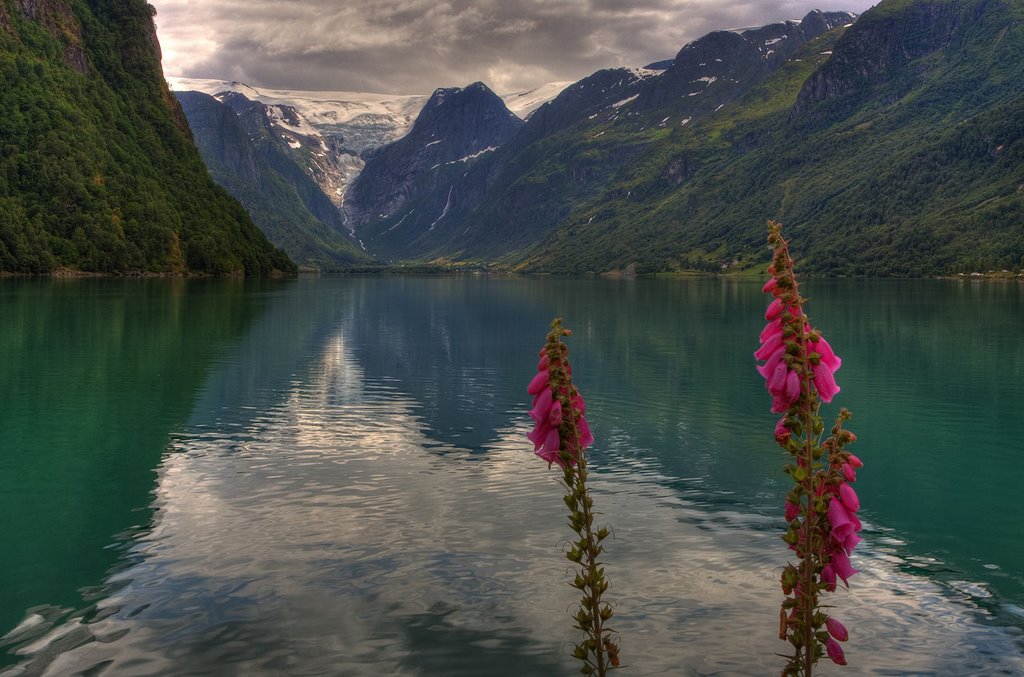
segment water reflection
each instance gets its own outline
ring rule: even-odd
[[[211,361],[231,345],[258,312],[250,287],[238,281],[223,283],[177,280],[0,280],[0,383],[4,388],[0,420],[0,635],[16,625],[28,607],[46,604],[56,608],[80,604],[80,588],[97,584],[120,554],[110,546],[116,535],[145,525],[155,471],[171,431],[186,422]]]
[[[608,558],[625,658],[634,674],[763,674],[780,645],[773,628],[780,596],[775,579],[786,554],[780,532],[781,460],[757,429],[770,430],[771,419],[737,422],[730,410],[763,411],[765,396],[746,359],[762,302],[756,286],[715,281],[578,281],[357,279],[306,282],[265,294],[268,307],[236,349],[219,363],[160,465],[151,525],[131,539],[122,568],[110,577],[93,608],[51,629],[43,617],[14,641],[28,672],[106,669],[105,674],[573,674],[567,611],[575,601],[557,551],[568,536],[556,476],[524,449],[523,387],[552,308],[562,307],[576,330],[574,360],[600,442],[594,452],[596,501],[617,531]],[[1016,598],[998,581],[1021,576],[1019,544],[997,570],[959,565],[927,547],[929,525],[893,526],[907,506],[876,489],[861,491],[869,511],[855,589],[838,597],[839,614],[855,634],[847,674],[1010,674],[1024,670],[1019,632],[1004,617]],[[865,362],[909,387],[893,398],[901,417],[934,393],[918,389],[896,361],[877,364],[879,350],[853,344],[846,353],[844,391],[865,440],[887,434],[875,415]],[[832,335],[850,335],[861,325],[834,311],[815,318]],[[822,308],[857,304],[851,289],[838,286],[814,295]],[[861,454],[884,476],[888,457],[873,444]],[[945,338],[928,347],[923,330],[911,333],[917,351],[945,351]],[[957,424],[927,418],[945,434]],[[880,294],[878,308],[900,301]],[[883,331],[895,343],[902,329]],[[864,325],[875,323],[866,304]]]

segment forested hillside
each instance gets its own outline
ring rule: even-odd
[[[115,274],[138,271],[258,274],[295,269],[287,256],[270,245],[239,204],[213,183],[195,149],[184,116],[164,82],[153,18],[155,10],[143,0],[0,0],[0,272],[42,273],[66,268]]]
[[[523,269],[576,271],[617,269],[635,263],[638,270],[731,269],[761,260],[763,222],[770,218],[784,222],[809,270],[828,274],[913,276],[1008,269],[1018,271],[1024,266],[1024,13],[1021,3],[986,0],[942,0],[926,2],[892,1],[881,3],[850,26],[811,44],[736,105],[652,139],[646,150],[585,202],[579,202],[552,238],[539,243],[528,255],[508,257]],[[571,139],[600,157],[612,143],[625,143],[623,125],[607,124],[581,127]]]

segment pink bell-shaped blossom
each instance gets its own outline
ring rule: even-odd
[[[842,483],[839,488],[839,497],[845,507],[852,512],[857,512],[860,508],[859,498],[853,488],[848,483]]]
[[[821,357],[820,362],[828,367],[834,372],[841,368],[842,360],[836,356],[828,342],[823,337],[818,340],[810,342],[810,348],[812,352],[818,353]]]
[[[532,395],[539,395],[543,389],[548,388],[550,376],[545,366],[545,369],[537,373],[530,382],[527,389],[527,392]]]
[[[842,642],[848,640],[848,632],[844,625],[836,619],[830,617],[826,619],[826,627],[829,634],[837,640]]]
[[[553,402],[553,394],[551,388],[545,388],[536,398],[534,404],[534,409],[529,412],[530,417],[538,423],[548,418],[550,409]]]
[[[543,459],[548,462],[549,466],[553,463],[564,466],[565,462],[560,452],[560,438],[557,429],[551,429],[548,433],[542,448],[535,453]]]
[[[757,367],[757,371],[766,379],[766,382],[770,381],[771,375],[773,374],[776,367],[780,362],[784,364],[783,359],[785,355],[785,347],[780,347],[768,358],[765,364]]]
[[[801,389],[799,377],[795,371],[790,371],[787,376],[785,391],[786,396],[791,403],[799,397]]]
[[[840,500],[833,498],[829,503],[827,513],[831,529],[832,538],[840,542],[844,541],[848,535],[855,531],[854,526],[850,518],[849,513]]]
[[[822,569],[820,576],[822,581],[826,584],[826,589],[831,592],[836,591],[836,575],[834,569],[831,565],[825,565]]]
[[[773,397],[771,412],[778,414],[786,414],[792,402],[783,395]]]
[[[783,345],[783,338],[781,332],[771,335],[754,354],[755,358],[758,360],[764,360],[771,356],[777,349]]]
[[[530,441],[534,442],[534,452],[538,451],[544,444],[544,442],[551,428],[546,420],[537,423],[535,427],[527,436]]]
[[[788,500],[785,503],[785,518],[788,523],[795,519],[800,515],[800,506]]]
[[[786,391],[786,380],[789,373],[789,369],[784,362],[779,362],[775,368],[768,383],[768,391],[774,396],[780,396]]]
[[[760,343],[764,343],[767,339],[776,334],[781,335],[783,331],[782,326],[782,321],[781,317],[769,322],[763,329],[759,338]]]
[[[826,651],[828,655],[835,664],[843,666],[847,664],[843,650],[839,643],[830,636],[826,642]]]
[[[850,453],[847,458],[847,462],[855,469],[863,467],[863,462],[856,456]]]
[[[832,567],[837,577],[841,579],[848,587],[848,579],[859,571],[854,569],[850,563],[847,555],[841,549],[832,553],[831,560]]]
[[[556,427],[560,425],[563,419],[563,407],[561,403],[557,401],[554,401],[551,406],[548,417],[548,421],[549,425]]]
[[[832,370],[823,363],[813,366],[814,384],[819,396],[823,402],[829,403],[840,390],[839,386],[835,382]]]

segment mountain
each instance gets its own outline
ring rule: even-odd
[[[325,270],[371,261],[345,230],[340,212],[304,168],[291,157],[290,152],[311,146],[306,152],[313,158],[326,156],[326,147],[311,145],[309,137],[297,133],[286,135],[277,134],[269,106],[249,100],[240,94],[229,94],[224,103],[206,94],[195,92],[176,92],[175,96],[182,105],[201,155],[215,181],[239,201],[271,242],[300,264]]]
[[[575,205],[588,199],[624,168],[672,134],[669,124],[685,126],[693,120],[709,116],[749,92],[786,63],[788,57],[813,37],[855,20],[855,14],[812,12],[799,22],[785,22],[754,29],[714,32],[682,48],[674,60],[662,70],[617,68],[599,71],[564,89],[557,97],[538,108],[511,140],[449,182],[421,178],[421,190],[396,196],[384,209],[366,211],[351,223],[368,248],[385,257],[404,258],[494,260],[529,248],[569,218]],[[363,172],[350,191],[349,208],[360,203],[360,195],[371,190],[379,177]]]
[[[400,140],[368,154],[365,168],[351,187],[346,198],[346,213],[349,223],[373,251],[387,252],[382,242],[406,220],[409,226],[395,235],[405,241],[415,241],[417,237],[429,235],[447,216],[452,206],[455,183],[461,180],[467,167],[484,155],[495,152],[511,139],[523,124],[485,84],[478,82],[464,88],[437,89],[427,102],[410,132]],[[437,209],[423,209],[420,214],[399,215],[398,211],[420,196],[427,196],[436,203]],[[388,225],[388,219],[396,219],[394,225]]]
[[[113,273],[134,271],[254,274],[295,270],[285,254],[270,245],[239,204],[212,182],[194,145],[184,116],[162,76],[152,6],[141,0],[0,0],[0,185],[0,271],[38,273],[68,268]]]
[[[241,94],[248,100],[266,105],[274,127],[283,135],[301,134],[309,138],[312,146],[326,146],[325,156],[312,160],[301,153],[292,153],[294,159],[308,170],[327,196],[340,208],[344,203],[344,195],[365,164],[363,155],[398,139],[408,133],[429,96],[423,95],[394,95],[353,92],[274,90],[231,81],[168,77],[171,87],[176,91],[196,91],[212,95],[221,100],[228,100],[229,94]],[[526,118],[537,108],[554,97],[570,83],[555,81],[530,90],[502,94],[505,105],[519,117]]]
[[[385,258],[440,258],[473,256],[485,258],[534,243],[538,234],[550,231],[567,213],[564,206],[581,189],[586,190],[585,174],[573,174],[576,167],[566,166],[567,172],[546,170],[553,163],[563,164],[572,154],[557,147],[560,134],[581,120],[590,121],[603,113],[615,119],[622,107],[635,100],[644,81],[659,74],[655,71],[621,68],[602,70],[564,89],[556,98],[537,108],[506,143],[489,145],[490,150],[468,154],[463,163],[442,162],[417,164],[414,169],[416,189],[396,196],[386,209],[365,209],[350,222],[371,251]],[[361,174],[349,194],[349,207],[360,205],[362,191],[370,192],[378,179],[374,174]],[[426,106],[423,115],[438,116],[437,111]],[[535,168],[542,175],[520,179]],[[498,228],[481,229],[475,226],[481,222]]]
[[[511,255],[508,261],[526,270],[603,271],[635,266],[638,271],[740,268],[762,263],[765,219],[784,221],[804,270],[837,275],[925,275],[1024,268],[1024,6],[997,0],[886,0],[867,12],[851,27],[828,33],[796,53],[757,88],[715,114],[667,133],[586,201],[579,202],[556,230],[529,250]],[[613,132],[614,125],[583,133]]]
[[[806,271],[825,274],[920,276],[1024,267],[1024,4],[1005,0],[884,0],[859,18],[847,13],[811,12],[802,20],[737,31],[717,31],[685,46],[664,70],[603,70],[573,85],[534,112],[509,141],[440,181],[430,178],[431,166],[421,171],[417,190],[399,194],[373,218],[353,224],[371,251],[388,258],[494,264],[516,270],[562,272],[740,270],[762,265],[765,220],[782,220]]]

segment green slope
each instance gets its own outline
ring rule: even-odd
[[[640,271],[735,269],[760,262],[765,220],[783,220],[807,269],[826,274],[921,275],[1024,268],[1024,29],[1021,2],[955,0],[938,2],[883,2],[846,31],[836,31],[812,43],[741,102],[654,140],[634,162],[619,167],[614,179],[572,210],[558,230],[533,247],[505,260],[524,269],[574,272],[611,270],[635,264]],[[625,126],[578,129],[565,147],[604,132],[596,151]]]
[[[141,0],[36,0],[30,3],[0,0],[0,175],[0,271],[37,273],[66,268],[103,272],[152,271],[256,274],[295,269],[284,253],[272,248],[241,207],[209,179],[177,104],[170,95],[160,69],[152,7]]]

